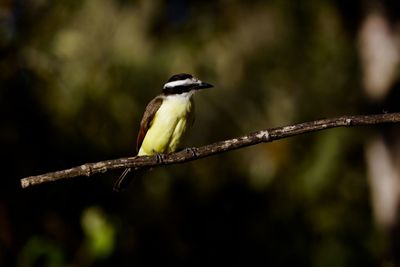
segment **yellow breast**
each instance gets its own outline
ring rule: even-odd
[[[153,155],[156,153],[168,153],[176,151],[186,133],[187,129],[191,127],[194,119],[194,103],[192,98],[192,94],[187,93],[185,94],[166,96],[162,104],[156,113],[149,129],[147,132],[140,149],[138,155]]]

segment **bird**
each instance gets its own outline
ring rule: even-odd
[[[193,94],[201,90],[214,87],[211,84],[204,82],[190,74],[186,73],[180,73],[172,76],[164,85],[162,89],[162,93],[151,100],[146,107],[140,124],[140,128],[137,136],[136,145],[137,156],[152,156],[175,152],[178,148],[187,133],[187,130],[193,126],[195,115]],[[115,182],[113,189],[118,192],[124,190],[128,186],[134,175],[127,175],[131,172],[131,168],[127,168]],[[137,168],[134,172],[139,170]]]

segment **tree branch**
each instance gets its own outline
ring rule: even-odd
[[[68,169],[20,179],[22,188],[63,179],[72,178],[80,176],[90,176],[94,174],[108,172],[106,171],[131,167],[135,168],[146,167],[153,167],[171,164],[182,163],[233,150],[261,143],[271,142],[276,140],[306,133],[318,131],[331,128],[379,124],[388,123],[400,123],[400,113],[386,113],[386,114],[351,116],[345,116],[327,119],[323,119],[282,127],[268,129],[259,131],[243,136],[211,144],[196,148],[185,149],[179,152],[163,155],[162,162],[158,162],[157,157],[153,156],[131,157],[86,164],[76,167]]]

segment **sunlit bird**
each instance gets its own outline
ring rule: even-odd
[[[158,154],[175,152],[179,147],[187,131],[194,124],[194,102],[193,97],[194,93],[200,90],[213,87],[213,85],[203,82],[190,74],[183,73],[172,76],[163,86],[162,93],[150,101],[146,108],[140,124],[140,129],[138,134],[136,147],[138,156],[150,156]],[[126,187],[134,176],[132,175],[126,176],[132,170],[128,167],[115,182],[114,187],[114,191],[120,191]]]

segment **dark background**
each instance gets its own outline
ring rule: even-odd
[[[28,1],[9,0],[0,2],[0,124],[1,169],[0,200],[0,266],[124,266],[161,264],[201,265],[234,263],[248,265],[255,263],[270,266],[373,266],[396,263],[396,217],[388,223],[382,222],[376,213],[380,206],[375,204],[371,170],[377,153],[368,154],[373,142],[385,144],[392,162],[398,162],[398,126],[386,126],[334,129],[255,146],[185,164],[158,168],[135,180],[127,192],[112,192],[113,181],[121,172],[113,172],[21,189],[19,178],[63,169],[86,163],[134,155],[138,125],[147,102],[161,91],[162,86],[173,73],[188,72],[216,86],[196,96],[196,122],[188,140],[189,146],[198,146],[267,128],[347,114],[361,114],[399,111],[398,69],[399,5],[397,1],[283,1],[245,1],[233,0],[200,1],[56,0]]]

